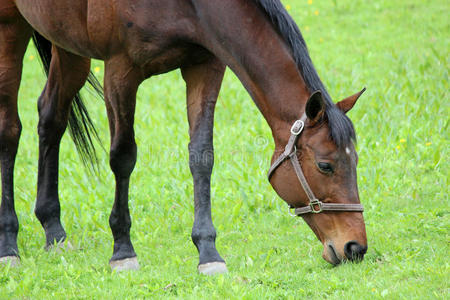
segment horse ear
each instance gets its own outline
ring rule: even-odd
[[[306,104],[305,112],[307,116],[307,118],[314,122],[320,120],[322,117],[325,111],[325,102],[321,92],[319,90],[314,92],[313,92]]]
[[[355,94],[336,103],[337,106],[342,112],[347,113],[354,105],[360,96],[365,92],[366,88],[363,88],[361,91]]]

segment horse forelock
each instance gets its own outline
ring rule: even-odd
[[[330,136],[339,148],[345,147],[351,143],[356,141],[356,137],[354,127],[351,121],[332,101],[313,64],[308,51],[306,43],[301,33],[300,29],[279,0],[254,0],[259,7],[266,13],[274,27],[289,47],[297,65],[310,92],[321,91],[326,103],[326,109],[325,113],[327,122],[330,130]]]
[[[325,113],[328,125],[330,132],[330,136],[339,148],[343,148],[347,147],[350,143],[356,143],[356,135],[354,127],[352,121],[334,104],[326,107]]]

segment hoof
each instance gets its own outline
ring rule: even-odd
[[[15,267],[19,265],[20,264],[20,260],[19,257],[15,256],[5,256],[0,258],[0,265],[6,265],[10,264],[11,267]]]
[[[62,242],[56,243],[45,247],[46,250],[49,251],[53,251],[57,253],[61,253],[63,251],[69,251],[75,249],[69,241],[64,241]]]
[[[225,263],[223,262],[210,262],[212,263],[200,264],[198,267],[198,271],[200,274],[211,275],[227,273],[228,271]]]
[[[118,272],[130,270],[138,270],[140,266],[137,260],[137,257],[134,257],[130,258],[126,258],[126,259],[110,261],[110,266],[112,270]]]

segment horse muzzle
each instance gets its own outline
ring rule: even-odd
[[[338,250],[334,243],[331,241],[327,241],[329,242],[324,243],[324,248],[322,256],[326,261],[334,265],[337,265],[345,261],[358,262],[362,261],[367,251],[368,247],[360,244],[356,241],[350,241],[345,244],[342,250]]]

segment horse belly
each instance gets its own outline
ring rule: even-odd
[[[42,35],[56,45],[66,50],[79,55],[87,57],[101,58],[101,54],[95,40],[91,41],[88,32],[88,7],[94,2],[98,6],[100,1],[106,6],[105,0],[95,0],[91,1],[83,0],[41,0],[37,1],[21,0],[16,0],[16,5],[20,12],[30,25]]]

